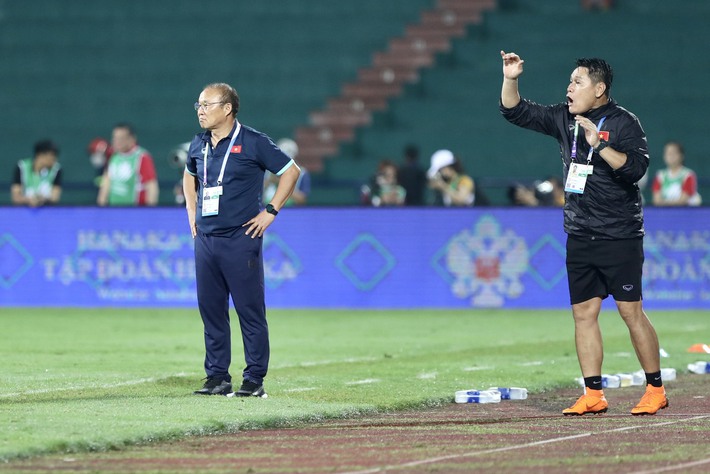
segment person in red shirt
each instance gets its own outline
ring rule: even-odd
[[[700,205],[701,199],[697,189],[697,178],[695,172],[684,166],[684,148],[679,142],[671,141],[665,144],[663,158],[667,167],[658,171],[652,184],[653,198],[653,204],[657,206],[687,206]]]

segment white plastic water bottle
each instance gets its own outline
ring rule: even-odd
[[[645,373],[642,369],[632,373],[633,378],[632,385],[635,386],[641,386],[646,384],[646,380]]]
[[[455,392],[455,403],[499,403],[501,400],[501,393],[496,390],[465,390]]]
[[[689,371],[696,374],[706,374],[710,373],[710,362],[700,361],[695,362],[687,365]]]
[[[619,377],[615,375],[603,374],[602,377],[602,388],[620,388],[621,381]]]
[[[632,374],[624,373],[620,373],[615,375],[620,378],[620,387],[622,388],[631,386],[633,383],[633,378],[634,378]]]
[[[662,368],[661,371],[661,377],[663,382],[671,381],[676,379],[676,370],[673,368]]]
[[[501,396],[501,400],[523,400],[528,398],[528,392],[526,388],[514,387],[508,387],[510,388],[502,387],[492,387],[487,390],[494,390],[500,392]]]

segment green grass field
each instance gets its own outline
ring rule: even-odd
[[[494,386],[526,386],[532,393],[573,385],[579,371],[573,345],[573,327],[569,311],[516,311],[502,310],[330,311],[320,310],[274,311],[269,312],[272,349],[271,369],[265,384],[269,399],[240,399],[221,397],[200,397],[190,394],[202,384],[203,345],[201,320],[195,310],[18,309],[0,308],[2,327],[0,405],[0,460],[56,452],[116,449],[120,447],[194,435],[236,431],[249,428],[287,426],[317,420],[451,402],[455,390]],[[670,357],[662,360],[662,366],[684,371],[687,364],[704,356],[685,352],[690,345],[710,336],[710,313],[701,311],[674,311],[649,314]],[[605,345],[605,373],[628,372],[639,369],[625,327],[616,313],[606,312],[601,316]],[[236,326],[232,374],[238,382],[243,365],[239,334]]]

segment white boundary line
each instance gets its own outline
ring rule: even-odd
[[[108,389],[116,387],[136,385],[147,383],[151,383],[167,377],[152,377],[113,383],[101,384],[72,385],[61,387],[31,390],[9,393],[0,393],[0,399],[12,398],[22,396],[77,390]],[[374,357],[360,357],[356,358],[335,359],[318,361],[307,361],[293,364],[277,365],[270,366],[273,369],[279,369],[305,367],[310,367],[326,365],[347,363],[370,362],[379,359]],[[182,373],[167,376],[191,376],[194,374]],[[199,374],[194,375],[199,376]]]
[[[638,425],[595,432],[588,432],[540,441],[485,450],[430,458],[398,464],[358,471],[350,471],[339,474],[373,474],[396,469],[419,466],[429,464],[455,459],[478,456],[495,453],[515,450],[555,443],[596,435],[632,430],[636,429],[669,425],[676,424],[681,422],[701,419],[710,418],[710,415],[702,415],[683,419],[644,425]],[[701,463],[710,462],[710,460],[705,460]],[[663,472],[661,471],[648,471],[651,472]]]
[[[688,468],[710,463],[710,458],[706,458],[706,459],[669,466],[664,467],[656,469],[643,471],[637,471],[630,474],[653,474]]]
[[[374,378],[372,379],[366,379],[353,381],[345,382],[345,385],[351,386],[354,385],[362,385],[369,384],[378,383],[382,380]]]
[[[77,390],[107,389],[124,386],[138,385],[145,383],[150,383],[169,377],[179,377],[187,375],[183,373],[179,373],[164,377],[157,378],[153,377],[126,381],[113,383],[99,384],[76,385],[61,387],[42,389],[31,390],[20,392],[8,393],[0,394],[0,398],[9,398],[27,395],[43,394],[57,392]]]
[[[278,364],[270,365],[269,369],[300,368],[326,365],[347,363],[370,362],[380,360],[380,358],[372,357],[351,357],[351,358],[314,361],[305,361],[298,363],[278,365]]]

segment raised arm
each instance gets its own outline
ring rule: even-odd
[[[518,78],[523,72],[523,65],[524,61],[515,53],[505,53],[502,49],[500,53],[503,61],[503,81],[501,95],[501,99],[502,105],[506,108],[512,108],[518,105],[520,98],[518,87]]]

